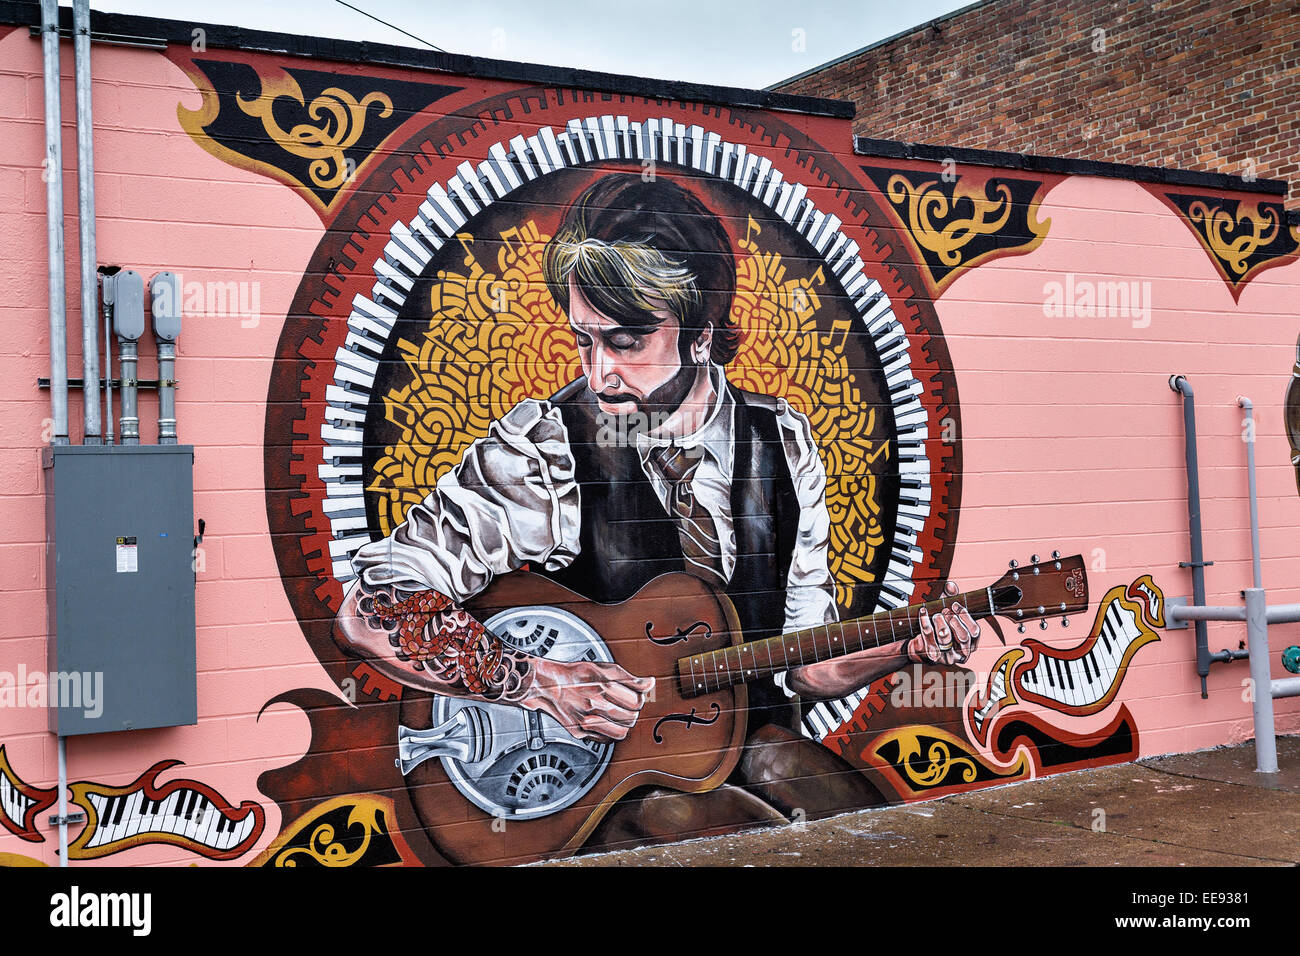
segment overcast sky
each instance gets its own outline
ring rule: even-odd
[[[567,0],[561,3],[527,0],[348,0],[349,3],[449,52],[660,78],[758,89],[969,4],[970,0],[749,0]],[[91,0],[93,9],[294,33],[418,46],[417,42],[332,0]]]

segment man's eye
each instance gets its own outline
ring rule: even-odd
[[[576,337],[578,346],[582,348],[589,348],[592,344],[592,340],[589,336],[582,334],[578,334]]]
[[[633,347],[638,344],[639,339],[635,336],[627,333],[618,333],[610,336],[607,340],[611,347],[621,350],[625,350]]]

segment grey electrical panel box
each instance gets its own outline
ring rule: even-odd
[[[64,736],[193,724],[197,722],[195,579],[193,568],[193,445],[71,446],[47,447],[43,460],[46,487],[47,569],[50,609],[47,673],[50,730]]]

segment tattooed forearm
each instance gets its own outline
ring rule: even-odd
[[[383,587],[371,587],[362,583],[357,602],[357,611],[370,631],[384,633],[395,658],[418,673],[443,692],[478,697],[486,700],[513,703],[523,700],[534,680],[533,658],[508,647],[448,597],[430,589],[403,597]]]

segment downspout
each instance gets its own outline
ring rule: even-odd
[[[66,339],[66,287],[63,218],[63,172],[61,135],[60,66],[57,0],[41,0],[46,143],[43,174],[47,187],[47,223],[51,408],[53,423],[51,445],[68,445],[68,395]]]
[[[80,238],[80,261],[83,367],[84,444],[102,445],[99,383],[98,326],[99,314],[95,224],[92,99],[91,89],[89,0],[73,0],[77,151],[78,155],[78,195]]]
[[[1169,378],[1169,388],[1183,396],[1185,432],[1185,454],[1188,485],[1188,503],[1191,562],[1180,562],[1178,566],[1191,568],[1193,583],[1193,604],[1198,607],[1205,606],[1204,567],[1198,469],[1197,444],[1193,388],[1183,375],[1174,375]],[[1205,620],[1195,620],[1196,636],[1197,672],[1200,677],[1202,698],[1208,698],[1207,680],[1210,664],[1207,627]]]

